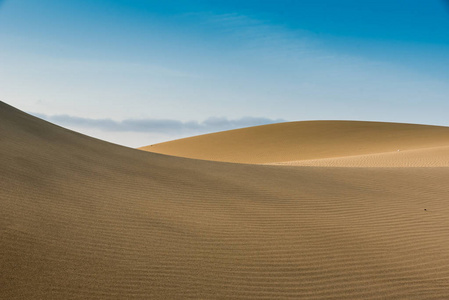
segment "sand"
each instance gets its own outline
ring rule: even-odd
[[[444,146],[440,147],[434,147],[419,149],[408,150],[369,154],[363,155],[345,156],[333,158],[316,159],[292,161],[273,163],[271,164],[278,165],[303,166],[338,167],[421,167],[449,167],[449,146]]]
[[[365,155],[380,153],[403,151],[437,147],[449,146],[449,127],[393,123],[350,121],[303,121],[274,124],[252,127],[203,135],[157,144],[140,148],[142,150],[176,156],[208,160],[251,164],[274,163]]]
[[[51,124],[0,103],[0,299],[445,299],[449,298],[449,204],[449,169],[445,167],[408,168],[316,167],[257,165],[214,162],[174,157],[131,149],[96,140]],[[410,139],[403,138],[401,145],[414,145],[427,138],[434,147],[444,146],[445,141],[437,138],[448,130],[441,128],[431,139],[417,128],[408,126]],[[383,131],[397,133],[396,125],[385,124]]]

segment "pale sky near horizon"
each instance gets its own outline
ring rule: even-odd
[[[134,147],[202,133],[282,121],[319,120],[366,120],[449,125],[449,5],[444,0],[385,0],[369,1],[347,0],[280,0],[276,1],[246,0],[213,1],[197,0],[152,1],[148,0],[85,0],[71,1],[49,0],[0,0],[0,100],[55,123],[105,140]]]

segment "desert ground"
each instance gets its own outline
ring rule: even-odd
[[[320,166],[379,167],[414,166],[418,167],[439,166],[449,166],[449,127],[393,123],[350,121],[305,121],[283,123],[259,126],[208,134],[143,147],[139,149],[151,152],[197,159],[250,164],[274,164]]]
[[[0,102],[0,299],[449,299],[449,127],[389,123],[336,121],[295,122],[254,127],[200,136],[134,149],[97,140],[41,120]]]

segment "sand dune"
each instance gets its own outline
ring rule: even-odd
[[[449,243],[447,230],[449,226],[449,168],[346,168],[294,167],[222,163],[173,157],[121,147],[81,135],[43,121],[0,103],[0,299],[449,299]],[[445,135],[446,129],[404,126],[410,129],[408,135],[436,146],[445,144],[436,137]],[[319,155],[339,154],[338,149]]]
[[[258,164],[345,157],[350,156],[368,155],[379,153],[403,151],[445,146],[449,146],[449,128],[445,127],[394,123],[347,121],[308,121],[273,124],[253,127],[210,134],[177,140],[139,148],[142,150],[176,156],[207,160]]]
[[[442,147],[436,147],[420,149],[378,153],[364,155],[348,156],[332,158],[305,160],[283,162],[271,164],[278,165],[301,166],[339,167],[449,167],[449,146],[444,146]]]

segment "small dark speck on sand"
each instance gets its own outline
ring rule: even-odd
[[[427,211],[427,209],[424,209],[424,211]]]

